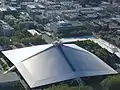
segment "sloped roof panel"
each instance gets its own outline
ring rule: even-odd
[[[30,58],[30,59],[24,61],[19,64],[16,65],[17,68],[25,79],[26,79],[27,83],[30,84],[31,87],[32,83],[36,85],[32,87],[39,86],[42,84],[44,85],[47,84],[49,83],[48,82],[52,82],[52,83],[58,81],[62,80],[61,79],[60,80],[61,76],[63,81],[65,79],[67,78],[62,78],[64,77],[62,76],[67,77],[66,75],[68,75],[69,78],[69,74],[72,74],[73,72],[68,64],[64,58],[61,53],[58,49],[59,48],[56,48],[52,47],[52,48],[35,56]],[[28,76],[32,76],[30,78],[26,77]],[[36,84],[34,83],[37,83],[39,80],[39,84]],[[55,76],[57,80],[54,80]],[[49,81],[47,82],[45,82],[45,81]]]
[[[37,53],[42,51],[52,46],[52,44],[47,44],[45,45],[41,45],[29,47],[17,49],[5,51],[1,52],[14,64],[18,63],[27,58],[31,56],[36,54]]]
[[[114,70],[109,66],[101,60],[96,56],[93,54],[85,50],[81,49],[81,48],[75,45],[72,45],[72,43],[69,47],[65,46],[62,46],[63,51],[64,50],[66,57],[68,57],[69,61],[71,62],[77,73],[78,74],[79,72],[79,76],[83,77],[87,76],[102,75],[109,73],[108,74],[116,73],[116,71]],[[79,51],[78,49],[79,48]]]

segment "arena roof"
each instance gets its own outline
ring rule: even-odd
[[[103,62],[103,61],[93,54],[74,44],[52,44],[48,44],[46,45],[42,45],[29,47],[20,49],[5,51],[2,52],[16,67],[25,80],[31,88],[33,88],[37,87],[54,83],[62,81],[76,78],[81,77],[85,77],[101,75],[114,74],[118,73],[109,66]]]

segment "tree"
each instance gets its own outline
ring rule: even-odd
[[[20,39],[26,36],[21,32],[23,31],[16,31],[15,34],[15,36],[19,38]]]
[[[104,90],[120,90],[120,75],[116,75],[118,76],[110,76],[102,81],[101,84],[101,85],[103,89]]]
[[[25,28],[24,25],[25,24],[20,24],[22,23],[18,24],[19,31],[20,30],[21,30]]]
[[[26,45],[29,45],[30,41],[31,43],[31,38],[22,38],[21,40],[21,44],[22,43]]]
[[[15,42],[19,43],[20,41],[20,39],[16,36],[12,36],[11,39],[12,43]]]
[[[21,39],[21,43],[24,43],[25,45],[29,45],[29,43],[31,43],[35,45],[44,44],[46,43],[45,40],[43,40],[41,36],[36,36],[32,37],[28,37],[24,38]]]
[[[73,86],[71,87],[66,84],[61,84],[63,85],[56,85],[58,86],[53,85],[53,86],[47,89],[48,90],[93,90],[92,87],[86,86],[83,85],[79,87],[77,86]]]
[[[11,26],[15,25],[14,24],[14,20],[13,19],[9,19],[11,20],[8,20],[8,24]]]
[[[7,45],[11,44],[10,39],[7,37],[2,37],[4,36],[0,37],[0,44],[3,45]]]
[[[26,37],[32,37],[32,35],[28,32],[26,28],[22,29],[21,31],[24,35]]]

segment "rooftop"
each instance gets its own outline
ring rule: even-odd
[[[54,44],[50,44],[35,46],[19,49],[11,50],[2,52],[16,67],[25,80],[31,88],[37,87],[54,83],[62,81],[76,78],[81,77],[85,77],[101,75],[116,74],[118,73],[109,66],[103,62],[103,61],[93,54],[78,46],[73,44],[58,44],[52,43]]]
[[[20,79],[18,75],[14,72],[10,72],[6,74],[1,75],[3,74],[0,75],[0,83],[6,83],[10,82],[19,81]]]
[[[31,30],[26,30],[34,36],[35,35],[40,35],[42,34],[38,32],[34,29],[29,29]]]
[[[26,6],[32,9],[35,9],[37,7],[34,5],[28,5]]]

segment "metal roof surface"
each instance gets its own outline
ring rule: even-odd
[[[117,72],[111,68],[111,67],[106,64],[96,56],[93,54],[76,45],[72,44],[63,44],[55,45],[50,44],[46,45],[43,45],[35,46],[27,48],[13,50],[7,51],[3,51],[3,53],[7,56],[10,61],[14,63],[16,67],[28,84],[31,88],[37,87],[49,84],[55,83],[61,81],[72,79],[79,77],[84,77],[101,75],[112,74],[116,74]]]
[[[30,56],[31,56],[46,49],[52,46],[52,44],[47,44],[49,45],[43,45],[37,46],[29,47],[18,49],[11,50],[5,51],[2,53],[14,64],[18,63],[27,58]]]

